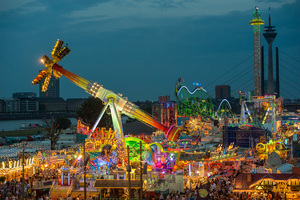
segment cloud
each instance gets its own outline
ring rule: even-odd
[[[38,2],[35,1],[37,0],[13,0],[15,1],[0,0],[0,13],[12,11],[14,11],[17,13],[15,14],[25,15],[30,13],[34,13],[40,11],[45,11],[46,9],[46,8],[45,4]]]
[[[132,99],[140,98],[151,99],[163,94],[173,93],[174,82],[179,77],[183,77],[187,80],[201,82],[204,87],[214,79],[253,53],[253,37],[252,28],[249,24],[255,5],[259,6],[263,20],[267,21],[268,15],[268,7],[271,6],[272,25],[275,25],[278,32],[274,45],[279,46],[282,51],[298,59],[299,45],[299,2],[291,5],[289,1],[266,3],[253,0],[246,1],[240,0],[217,1],[213,0],[130,0],[92,1],[94,0],[75,1],[66,0],[62,1],[25,1],[29,3],[11,6],[10,10],[0,12],[0,31],[2,48],[0,62],[4,69],[0,76],[0,90],[2,95],[9,97],[14,91],[38,91],[37,87],[30,86],[36,72],[44,66],[37,62],[42,55],[50,53],[57,38],[61,39],[68,43],[72,50],[71,54],[59,64],[69,70],[91,80],[96,80],[107,88],[124,94]],[[67,82],[66,78],[62,78],[62,97],[77,97],[85,94],[81,90]],[[250,64],[242,66],[252,68],[253,59],[249,59]],[[232,89],[238,88],[238,81],[232,84]],[[227,74],[223,77],[231,78],[236,74]],[[246,80],[252,79],[253,73],[249,73]],[[11,83],[9,88],[5,86],[13,80],[18,80]],[[226,84],[229,82],[219,82],[216,84]],[[214,90],[214,85],[206,90]],[[261,44],[266,45],[263,38]]]
[[[47,7],[47,12],[63,13],[67,13],[71,10],[80,10],[88,8],[86,7],[91,7],[96,4],[95,2],[99,3],[100,2],[104,2],[107,0],[100,0],[96,1],[90,0],[80,1],[82,0],[78,0],[50,1],[28,0],[0,0],[0,13],[2,13],[12,11],[16,11],[16,14],[21,14],[21,15],[33,13],[37,11],[45,11]]]
[[[20,8],[19,14],[25,15],[31,13],[39,12],[41,11],[45,11],[46,9],[46,7],[42,5],[29,5],[31,6],[27,6],[21,9]]]
[[[284,3],[287,1],[285,0],[270,0],[267,2],[273,2],[280,3]],[[255,0],[260,3],[265,2],[265,0]]]
[[[31,3],[35,1],[36,0],[12,0],[14,1],[6,0],[0,0],[0,12],[12,10],[19,9],[23,7],[24,6],[25,6],[29,3]]]
[[[76,23],[95,20],[94,21],[129,18],[134,17],[151,18],[174,17],[206,16],[218,16],[227,14],[233,11],[246,11],[257,5],[257,0],[252,0],[248,1],[232,0],[223,1],[217,0],[211,0],[207,1],[203,0],[189,0],[191,1],[183,0],[172,1],[144,0],[135,1],[129,0],[112,0],[107,2],[99,3],[88,8],[74,11],[66,16],[73,19],[74,19]],[[281,0],[283,1],[267,2],[259,2],[258,6],[262,9],[269,7],[277,8],[287,3],[295,2],[295,0]]]

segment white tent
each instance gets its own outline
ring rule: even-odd
[[[292,173],[292,169],[294,166],[294,165],[286,163],[287,164],[284,164],[278,167],[277,170],[278,171],[281,173]]]
[[[214,140],[214,138],[208,135],[208,136],[201,138],[201,142],[205,141],[208,142],[210,142],[213,138]]]

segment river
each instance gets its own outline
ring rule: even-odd
[[[0,121],[0,131],[3,131],[1,130],[7,131],[20,130],[21,126],[27,124],[35,124],[44,125],[45,123],[43,119],[32,119],[28,120],[14,120]],[[69,118],[71,122],[72,125],[70,126],[75,126],[77,123],[77,119],[75,118]]]

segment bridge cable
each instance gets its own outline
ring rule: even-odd
[[[243,63],[245,62],[255,54],[252,54],[252,55],[248,57],[241,62],[237,65],[230,69],[226,72],[224,73],[226,74],[230,72],[238,67]],[[207,83],[206,87],[210,86],[210,85],[218,80],[223,77],[223,74],[217,78],[208,84]]]
[[[295,98],[293,99],[297,99],[297,97],[293,94],[289,92],[283,88],[280,90],[282,90],[287,93],[293,97]],[[288,96],[288,95],[287,94],[287,96]]]
[[[300,63],[300,61],[299,61],[286,53],[285,53],[281,50],[278,51],[282,53],[283,53],[283,54],[292,59],[299,63]]]
[[[250,68],[252,65],[251,66],[246,68],[249,70],[243,71],[240,73],[236,75],[226,82],[229,82],[226,84],[231,85],[232,84],[241,78],[248,74],[248,72],[249,72],[254,69]],[[214,88],[209,91],[209,92],[213,92],[214,90]],[[230,80],[233,80],[231,83]],[[239,78],[236,78],[237,77]]]

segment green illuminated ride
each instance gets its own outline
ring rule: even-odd
[[[232,108],[228,100],[224,99],[223,99],[219,105],[218,109],[217,110],[217,115],[218,119],[224,118],[226,116],[228,118],[232,118],[233,116]]]
[[[191,93],[188,88],[182,84],[183,80],[178,80],[176,86],[175,91],[175,95],[177,100],[178,108],[178,116],[181,117],[201,117],[205,119],[214,119],[214,113],[215,115],[214,107],[215,107],[212,101],[212,98],[209,96],[204,88],[200,87],[196,83],[196,87]]]
[[[264,25],[264,21],[261,18],[260,12],[257,6],[256,8],[255,6],[255,10],[253,14],[253,18],[250,22],[250,26],[251,24],[253,26],[254,42],[254,95],[257,96],[264,95],[262,94],[261,93],[261,68],[261,25]]]

